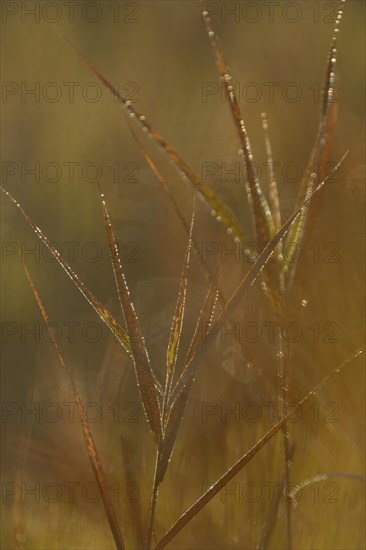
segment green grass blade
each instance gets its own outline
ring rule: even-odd
[[[219,266],[216,270],[214,279],[206,297],[205,302],[200,313],[195,330],[187,355],[185,362],[185,366],[181,375],[170,397],[170,409],[183,391],[188,396],[190,388],[195,376],[198,364],[194,360],[198,354],[200,347],[204,342],[208,331],[211,324],[218,290],[220,271]]]
[[[281,226],[281,216],[277,185],[275,177],[273,159],[271,143],[269,135],[268,120],[266,113],[262,113],[262,125],[265,137],[265,144],[267,157],[268,169],[268,176],[269,196],[273,219],[274,229],[276,233],[280,230]]]
[[[288,272],[290,265],[297,250],[303,240],[304,233],[308,210],[308,206],[302,209],[301,213],[294,224],[289,232],[288,240],[286,243],[286,255],[284,259],[283,272]],[[305,200],[309,198],[313,192],[314,186],[316,182],[316,174],[312,173],[310,176],[306,194]]]
[[[81,425],[85,446],[94,475],[101,494],[104,507],[117,550],[125,550],[125,544],[120,529],[114,505],[108,486],[106,478],[96,447],[89,424],[87,417],[84,412],[79,392],[76,387],[70,371],[66,363],[61,349],[58,343],[52,326],[50,326],[48,316],[40,297],[27,268],[22,260],[23,267],[35,298],[49,332],[50,337],[61,366],[66,373],[73,392]]]
[[[171,390],[171,387],[174,377],[181,334],[183,326],[188,275],[192,238],[194,219],[195,204],[194,206],[192,216],[189,236],[184,259],[177,302],[173,317],[167,351],[166,366],[166,380],[164,396],[163,420],[165,417],[167,400]]]
[[[188,243],[187,243],[180,282],[178,296],[175,310],[173,316],[168,345],[167,349],[166,366],[166,376],[163,400],[162,422],[163,426],[163,438],[160,445],[157,450],[153,485],[151,497],[149,518],[146,541],[146,548],[150,550],[158,495],[159,486],[163,479],[168,462],[164,460],[167,455],[169,449],[173,448],[175,440],[172,443],[172,447],[170,448],[171,439],[166,437],[165,425],[167,410],[167,404],[171,386],[175,372],[181,335],[183,326],[188,276],[195,212],[195,199],[194,201]],[[161,466],[163,460],[165,467],[163,473]],[[172,453],[170,449],[169,456]]]
[[[218,289],[219,274],[220,270],[217,268],[214,279],[207,295],[206,299],[199,316],[194,334],[187,355],[183,373],[191,364],[189,376],[189,383],[185,384],[182,390],[174,401],[169,400],[167,407],[167,416],[164,431],[164,440],[157,468],[157,477],[159,484],[163,479],[167,468],[174,448],[175,443],[183,417],[198,364],[191,363],[202,341],[203,334],[212,317],[216,301]],[[179,380],[176,385],[179,386]]]

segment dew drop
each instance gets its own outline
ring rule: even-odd
[[[227,230],[227,234],[231,235],[233,231],[231,230],[233,229],[229,228]]]
[[[214,32],[213,31],[209,31],[208,35],[210,36],[208,37],[212,37],[210,38],[214,37]]]
[[[216,215],[216,211],[214,210],[211,211],[211,216],[215,217]]]
[[[303,307],[307,307],[308,303],[308,300],[307,299],[303,299],[301,302],[301,306]]]

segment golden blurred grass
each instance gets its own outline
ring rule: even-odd
[[[140,23],[120,28],[105,20],[92,28],[83,22],[62,28],[110,79],[139,83],[139,109],[147,114],[190,163],[199,170],[201,162],[235,162],[236,144],[225,105],[216,99],[204,105],[201,99],[201,81],[216,82],[216,74],[196,4],[189,3],[142,2]],[[342,92],[335,155],[351,149],[340,176],[326,196],[317,236],[319,243],[337,242],[340,252],[338,264],[313,263],[305,294],[310,303],[303,325],[332,322],[339,324],[339,343],[309,342],[296,346],[295,394],[298,399],[358,345],[361,337],[364,260],[362,235],[364,186],[352,183],[351,174],[364,163],[364,85],[360,86],[361,51],[355,45],[362,34],[362,3],[349,1],[341,34],[339,60]],[[8,139],[3,149],[3,159],[16,162],[97,162],[106,168],[105,185],[112,188],[110,167],[115,161],[137,163],[144,190],[151,186],[151,175],[147,173],[117,106],[105,93],[98,104],[61,101],[56,104],[10,101],[3,105],[3,123]],[[156,531],[157,539],[202,490],[202,483],[215,480],[268,427],[265,422],[221,422],[217,414],[208,425],[201,423],[202,402],[236,404],[259,399],[255,389],[237,383],[221,366],[220,344],[202,366],[158,507]],[[297,25],[216,25],[238,81],[300,81],[305,88],[323,76],[325,54],[332,26],[312,23],[309,16]],[[333,380],[319,397],[320,412],[333,401],[339,408],[339,423],[314,422],[313,409],[294,428],[295,454],[290,477],[297,482],[323,471],[363,471],[364,428],[360,413],[364,410],[364,376],[359,366],[353,366],[338,379]],[[14,178],[6,182],[39,225],[57,242],[95,240],[104,247],[103,261],[95,265],[79,260],[74,267],[97,294],[107,300],[114,296],[99,206],[93,186],[77,177],[75,182],[25,184]],[[151,252],[151,225],[139,228],[138,239],[131,220],[150,221],[152,200],[144,200],[131,183],[110,190],[111,212],[128,221],[120,237],[139,240],[139,263],[126,265],[126,273],[133,296],[142,310],[145,301],[139,284],[167,277],[177,277],[166,295],[162,281],[145,317],[170,318],[175,298],[185,238],[167,204],[162,209],[158,193],[153,200],[160,216],[165,215],[170,231],[159,230],[159,245]],[[38,483],[73,481],[82,484],[92,480],[76,426],[66,422],[56,424],[15,421],[6,423],[4,433],[12,436],[3,457],[3,479],[17,482]],[[171,548],[253,548],[259,539],[268,504],[268,495],[262,483],[276,481],[280,459],[277,441],[272,441],[237,479],[240,490],[248,482],[258,483],[264,495],[257,503],[215,500],[179,535]],[[101,508],[84,501],[33,502],[31,497],[4,509],[10,530],[2,525],[4,547],[14,547],[14,529],[20,529],[26,538],[19,548],[111,548],[113,544]],[[153,470],[152,447],[140,409],[137,424],[115,422],[110,413],[95,425],[96,442],[105,458],[107,474],[120,483],[133,482],[139,485],[139,502],[128,504],[119,498],[118,509],[127,540],[143,542],[142,534],[133,530],[131,517],[145,525]],[[319,502],[314,502],[316,492],[305,491],[293,515],[294,548],[362,548],[364,539],[364,487],[356,482],[337,480],[339,502],[323,502],[327,490],[319,484]],[[92,81],[76,56],[47,24],[29,25],[10,23],[5,29],[3,54],[7,81],[45,82]],[[245,116],[257,159],[265,160],[260,114],[264,110],[270,114],[272,145],[279,162],[299,162],[304,168],[312,144],[319,107],[308,94],[297,104],[261,102],[245,106]],[[86,402],[136,402],[138,398],[130,366],[120,357],[107,339],[94,344],[65,345]],[[3,388],[7,401],[63,402],[67,398],[62,376],[53,368],[53,354],[29,339],[26,345],[13,338],[4,354]],[[55,265],[33,262],[32,271],[46,296],[52,320],[92,322],[96,319]],[[33,323],[40,319],[16,258],[5,263],[3,279],[8,291],[3,301],[3,320]],[[262,382],[273,389],[277,381],[273,346],[267,344],[256,348]],[[33,240],[16,215],[5,219],[5,240]],[[269,317],[254,288],[253,298],[242,318],[252,321]],[[295,195],[295,185],[279,181],[279,193],[290,213]],[[187,207],[187,197],[177,177],[168,172],[171,186]],[[229,260],[224,267],[228,286],[235,282],[238,266]],[[231,187],[226,192],[239,212],[247,210],[237,202],[239,187]],[[211,236],[212,224],[200,210],[199,226]],[[282,546],[281,520],[269,548]],[[157,335],[156,356],[165,337]],[[177,27],[177,13],[183,22]]]

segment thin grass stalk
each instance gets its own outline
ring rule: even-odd
[[[118,519],[110,492],[108,486],[106,477],[96,447],[87,416],[84,411],[79,393],[74,382],[73,378],[64,358],[62,351],[58,343],[53,327],[50,325],[48,316],[40,297],[24,261],[22,261],[23,267],[35,298],[49,332],[50,338],[57,355],[61,367],[66,374],[76,402],[78,415],[80,420],[85,447],[92,469],[93,473],[101,494],[104,507],[108,521],[116,546],[117,550],[125,550],[126,546],[120,529]]]
[[[291,435],[289,429],[288,422],[285,421],[281,429],[281,433],[283,472],[282,476],[283,492],[285,496],[285,500],[284,504],[285,510],[284,519],[286,550],[291,550],[292,544],[291,511],[291,504],[287,497],[290,480],[290,463],[291,459],[290,444],[290,439]],[[288,346],[285,346],[281,330],[279,330],[277,336],[277,348],[278,376],[279,382],[278,387],[278,398],[281,414],[288,409],[288,382],[287,359],[288,361],[287,350]],[[280,327],[284,326],[281,322]]]
[[[164,392],[162,412],[163,425],[165,425],[168,409],[168,401],[171,391],[175,373],[179,347],[184,318],[185,308],[186,293],[188,278],[188,271],[190,259],[192,239],[193,230],[195,215],[195,196],[194,201],[188,243],[186,249],[177,302],[173,318],[167,352],[167,362],[165,387]]]
[[[158,493],[160,482],[158,475],[160,460],[161,462],[161,448],[159,447],[156,451],[156,457],[154,473],[154,477],[150,504],[148,525],[146,539],[146,549],[150,550],[151,548],[154,524],[156,509],[157,505]]]
[[[265,435],[230,468],[188,509],[187,509],[165,534],[156,546],[154,550],[160,550],[166,546],[212,499],[231,479],[239,473],[246,464],[256,456],[260,449],[265,446],[290,418],[293,412],[297,410],[322,389],[328,381],[341,372],[353,361],[365,352],[365,345],[355,351],[325,377],[308,393],[299,401],[295,407],[278,421],[274,425]]]
[[[167,430],[168,426],[167,417],[169,412],[168,405],[168,399],[170,394],[175,372],[185,311],[185,306],[191,250],[193,230],[195,217],[195,196],[194,198],[193,208],[189,233],[188,243],[187,243],[176,306],[172,322],[166,358],[166,375],[162,409],[162,425],[163,435],[162,440],[158,446],[156,452],[156,461],[150,506],[150,510],[146,542],[146,547],[150,550],[159,487],[165,473],[165,469],[168,465],[168,457],[163,472],[161,468],[162,460],[167,448],[171,442],[167,438]],[[175,438],[172,443],[174,447]]]
[[[338,12],[328,57],[323,89],[321,110],[317,133],[314,145],[303,177],[299,189],[296,208],[302,203],[309,191],[309,187],[315,182],[314,177],[320,182],[325,176],[327,161],[329,158],[334,131],[335,119],[335,70],[337,50],[337,37],[343,14],[343,6],[346,0],[339,0]],[[313,228],[316,213],[319,207],[321,196],[318,196],[309,209],[305,209],[303,215],[292,228],[288,235],[287,243],[291,245],[292,243],[301,244],[310,236]],[[293,247],[289,246],[286,249],[286,256],[284,259],[284,270],[289,271],[290,263],[293,253]],[[290,278],[294,278],[293,268]],[[299,275],[299,269],[297,269],[297,278]],[[288,285],[292,287],[292,280]],[[313,178],[312,174],[316,174]]]
[[[281,215],[277,184],[275,177],[273,157],[269,131],[268,118],[266,113],[262,113],[262,125],[264,133],[268,168],[268,184],[269,198],[272,214],[275,234],[277,233],[281,227]],[[282,258],[282,242],[279,242],[278,249],[277,259]]]
[[[263,527],[261,536],[259,541],[256,547],[256,550],[265,550],[271,534],[275,525],[277,517],[279,505],[280,505],[281,497],[284,493],[284,477],[283,472],[280,477],[275,495],[270,505]],[[290,450],[291,455],[289,456],[292,458],[294,449],[293,445]]]

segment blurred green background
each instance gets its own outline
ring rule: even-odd
[[[227,201],[250,235],[250,220],[243,182],[227,173],[236,168],[238,144],[227,105],[221,99],[212,51],[202,23],[198,1],[105,2],[77,4],[72,22],[65,2],[3,2],[2,11],[2,185],[13,194],[36,223],[70,260],[68,242],[76,243],[71,265],[94,294],[120,318],[98,196],[93,181],[96,164],[121,246],[125,273],[157,374],[162,375],[171,318],[178,289],[186,237],[172,207],[138,151],[121,108],[97,82],[58,32],[63,32],[113,84],[120,89],[202,177],[210,166],[209,184]],[[2,393],[3,411],[2,482],[2,547],[32,549],[108,549],[114,547],[101,502],[90,503],[81,490],[93,480],[77,419],[70,423],[64,403],[74,400],[50,344],[23,331],[43,322],[15,250],[35,248],[37,240],[13,204],[2,197]],[[304,297],[309,303],[298,319],[304,334],[293,347],[290,396],[295,402],[362,343],[364,331],[365,90],[364,71],[364,2],[347,0],[338,43],[337,79],[339,86],[336,134],[332,158],[335,162],[349,149],[349,155],[327,189],[313,243],[320,251],[319,262],[311,251]],[[300,2],[280,4],[270,22],[267,2],[210,2],[209,8],[233,76],[264,190],[267,186],[261,112],[268,113],[283,220],[293,211],[299,183],[291,170],[295,165],[304,171],[316,135],[320,105],[316,92],[321,88],[337,2]],[[128,360],[61,268],[48,260],[41,245],[38,256],[29,254],[26,261],[52,321],[62,328],[60,342],[85,403],[96,403],[103,414],[92,426],[96,441],[110,484],[119,484],[117,511],[130,548],[142,547],[155,458],[152,442],[139,402],[133,371]],[[168,473],[160,492],[155,533],[157,540],[190,504],[269,428],[268,410],[263,403],[277,400],[275,348],[264,332],[258,343],[219,342],[203,360]],[[295,448],[290,481],[298,483],[324,472],[364,473],[364,373],[360,360],[327,385],[303,410],[301,419],[290,427]],[[280,436],[275,437],[229,485],[236,495],[218,495],[168,547],[176,549],[253,549],[258,544],[270,502],[269,485],[279,479],[281,467]],[[293,548],[362,549],[365,541],[365,485],[361,482],[334,478],[332,487],[323,482],[304,490],[293,513]],[[193,194],[188,183],[182,182],[158,149],[143,136],[142,142],[157,163],[188,221],[191,215]],[[186,347],[208,286],[193,257],[182,346]],[[195,236],[201,247],[212,241],[221,251],[233,248],[232,243],[204,205],[198,204]],[[257,282],[234,322],[263,324],[271,319]],[[222,264],[222,289],[228,297],[250,265],[229,255]],[[54,501],[21,494],[21,485],[56,483],[63,487],[62,497]],[[21,415],[22,408],[36,403],[41,409],[54,402],[63,413],[58,421]],[[248,403],[257,403],[263,415],[257,422],[221,413],[224,408],[243,407]],[[283,498],[268,548],[283,548]],[[297,102],[287,101],[283,93],[293,82],[301,96]],[[262,491],[254,503],[244,495],[248,482]],[[326,322],[337,328],[336,342],[326,342]],[[78,483],[75,503],[68,497],[64,483]],[[329,243],[334,243],[337,263],[326,263]],[[217,412],[203,421],[202,412],[210,401]],[[75,341],[71,343],[66,323],[75,323]],[[25,10],[38,4],[39,21]],[[212,270],[220,257],[214,253],[207,263]],[[90,323],[97,323],[95,343],[92,329],[82,337]],[[314,324],[320,327],[320,342],[314,342]],[[267,83],[276,83],[272,102]],[[49,22],[61,12],[56,30]],[[39,181],[26,170],[39,169]],[[205,98],[207,86],[216,92]],[[237,20],[228,11],[236,8]]]

